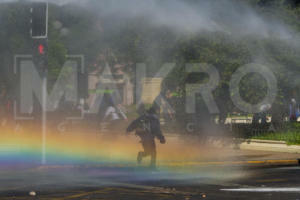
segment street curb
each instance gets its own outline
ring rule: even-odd
[[[233,145],[234,148],[238,148],[244,150],[251,150],[270,151],[274,152],[291,153],[300,153],[300,146],[296,145],[287,145],[285,142],[281,141],[277,141],[259,140],[243,140],[245,141],[239,144]]]
[[[231,161],[211,162],[195,162],[179,163],[173,162],[175,163],[170,163],[167,165],[162,164],[162,165],[159,166],[179,167],[199,167],[212,166],[210,167],[217,166],[238,166],[257,167],[262,167],[289,166],[299,166],[300,162],[300,160],[298,159],[293,159],[289,160],[263,160],[243,161]]]
[[[228,143],[228,147],[235,149],[248,150],[267,151],[285,153],[294,153],[292,154],[299,153],[300,155],[300,145],[289,145],[284,141],[266,140],[254,139],[250,139],[236,138],[232,141]],[[208,140],[210,144],[218,148],[223,148],[224,146],[222,138],[220,138],[210,137]],[[175,138],[175,136],[172,137]]]
[[[249,143],[253,142],[252,143],[254,142],[259,143],[274,144],[286,144],[286,142],[284,141],[268,140],[253,139],[244,139],[245,142]]]

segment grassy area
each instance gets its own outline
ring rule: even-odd
[[[254,139],[271,140],[284,141],[289,145],[300,145],[300,123],[291,123],[287,125],[286,130],[288,131],[283,132],[267,133],[252,137]]]
[[[289,132],[273,133],[268,133],[253,137],[253,139],[271,140],[284,141],[289,145],[300,145],[300,132],[296,132],[288,131]]]

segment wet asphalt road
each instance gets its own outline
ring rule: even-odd
[[[233,166],[225,169],[221,168],[198,169],[191,174],[187,174],[183,172],[174,171],[170,172],[170,170],[149,171],[145,169],[124,169],[94,168],[90,167],[80,168],[57,168],[11,169],[2,169],[0,173],[0,199],[107,199],[126,200],[136,199],[140,200],[169,199],[179,199],[183,200],[202,199],[266,199],[274,200],[279,199],[300,199],[300,167],[255,168],[237,169]],[[246,189],[259,190],[263,189],[266,191],[254,192],[231,191],[231,189]],[[29,191],[34,191],[36,196],[29,196]],[[224,191],[225,188],[230,191]]]

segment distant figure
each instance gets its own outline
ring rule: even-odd
[[[265,104],[260,107],[261,113],[261,122],[262,124],[266,124],[267,122],[267,112],[271,107],[271,105],[269,104]]]
[[[116,131],[119,126],[120,122],[124,121],[122,120],[127,120],[127,116],[126,115],[122,110],[120,107],[120,104],[118,107],[111,105],[107,108],[107,109],[104,116],[104,121],[108,121],[110,124],[110,128],[108,128],[112,131]]]
[[[271,105],[269,104],[265,104],[260,107],[260,111],[259,113],[255,113],[253,116],[252,124],[259,124],[259,120],[261,120],[261,124],[266,124],[267,122],[267,112],[271,107]]]
[[[127,129],[127,133],[131,132],[135,130],[136,131],[136,135],[140,137],[141,141],[144,151],[139,152],[137,156],[137,161],[139,164],[141,163],[143,158],[149,156],[151,156],[150,168],[156,169],[156,149],[155,138],[159,139],[161,144],[165,144],[165,138],[162,133],[160,127],[160,122],[157,116],[157,109],[159,109],[160,108],[152,107],[144,114],[135,120],[129,125]]]
[[[291,122],[296,122],[297,120],[297,103],[295,99],[293,99],[295,98],[291,99],[290,107],[290,111],[289,118]]]

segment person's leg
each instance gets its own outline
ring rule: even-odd
[[[156,155],[157,155],[156,151],[156,147],[154,139],[153,139],[150,144],[149,153],[151,157],[150,166],[151,168],[155,168],[156,166]]]
[[[261,122],[262,124],[266,124],[267,122],[267,117],[266,113],[262,113],[261,116]]]
[[[151,151],[151,159],[150,166],[151,168],[155,168],[156,166],[156,149],[153,149],[152,153]]]
[[[141,163],[143,158],[149,155],[149,144],[147,142],[143,141],[142,140],[142,144],[144,151],[142,151],[138,152],[137,159],[138,164],[139,164]]]
[[[259,114],[257,113],[256,112],[253,116],[252,123],[253,125],[257,125],[259,122]]]
[[[137,163],[140,164],[141,164],[142,161],[142,157],[143,158],[145,153],[141,151],[139,153],[138,151],[137,159]]]

